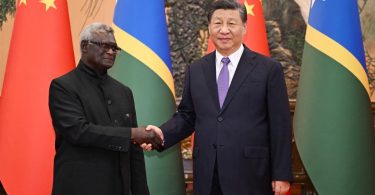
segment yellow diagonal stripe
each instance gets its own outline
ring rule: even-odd
[[[362,84],[366,90],[370,98],[370,93],[368,79],[367,75],[364,69],[361,64],[353,54],[344,47],[334,40],[319,31],[310,25],[307,25],[306,34],[306,42],[307,42],[314,47],[327,55],[336,61],[343,66],[353,74]]]
[[[170,71],[168,67],[160,57],[151,49],[146,45],[134,37],[123,30],[113,23],[112,26],[115,32],[115,37],[118,44],[123,50],[134,57],[140,61],[148,67],[160,77],[168,87],[175,98],[175,94],[173,78]]]

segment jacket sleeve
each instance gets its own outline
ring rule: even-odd
[[[50,86],[49,95],[49,107],[52,120],[56,133],[56,137],[61,136],[72,144],[77,146],[101,148],[116,151],[126,152],[129,148],[131,135],[131,129],[123,127],[116,127],[96,125],[88,121],[85,117],[83,108],[77,95],[70,90],[66,89],[59,81],[53,80]]]
[[[170,120],[169,120],[160,127],[163,132],[165,141],[164,147],[165,149],[172,146],[188,136],[193,133],[194,129],[195,119],[196,119],[193,102],[191,95],[190,88],[190,68],[189,66],[186,72],[185,82],[185,86],[183,92],[181,101],[178,107],[177,111]]]
[[[271,165],[272,181],[292,181],[291,158],[291,122],[290,115],[289,104],[286,86],[283,71],[280,63],[275,63],[271,68],[268,76],[268,80],[267,89],[268,87],[267,100],[270,132]]]

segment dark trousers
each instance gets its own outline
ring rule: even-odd
[[[215,164],[213,177],[212,182],[211,191],[210,195],[223,195],[221,188],[218,174],[217,165],[217,160],[215,160]]]

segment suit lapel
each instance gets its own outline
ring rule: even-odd
[[[202,65],[207,85],[208,86],[209,92],[212,98],[216,108],[219,109],[219,102],[217,89],[216,76],[215,58],[216,58],[215,52],[211,52],[213,53],[208,54],[205,58],[206,63]]]
[[[223,112],[228,105],[247,76],[248,76],[255,66],[254,61],[255,55],[246,47],[245,47],[236,70],[229,88],[228,91],[227,95],[224,101],[223,106],[220,112],[221,113]]]

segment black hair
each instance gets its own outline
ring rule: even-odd
[[[212,16],[215,11],[219,9],[230,10],[237,10],[239,11],[242,22],[245,23],[247,22],[247,14],[246,7],[242,4],[239,3],[235,0],[218,0],[213,2],[212,2],[208,10],[208,22],[210,23]]]

